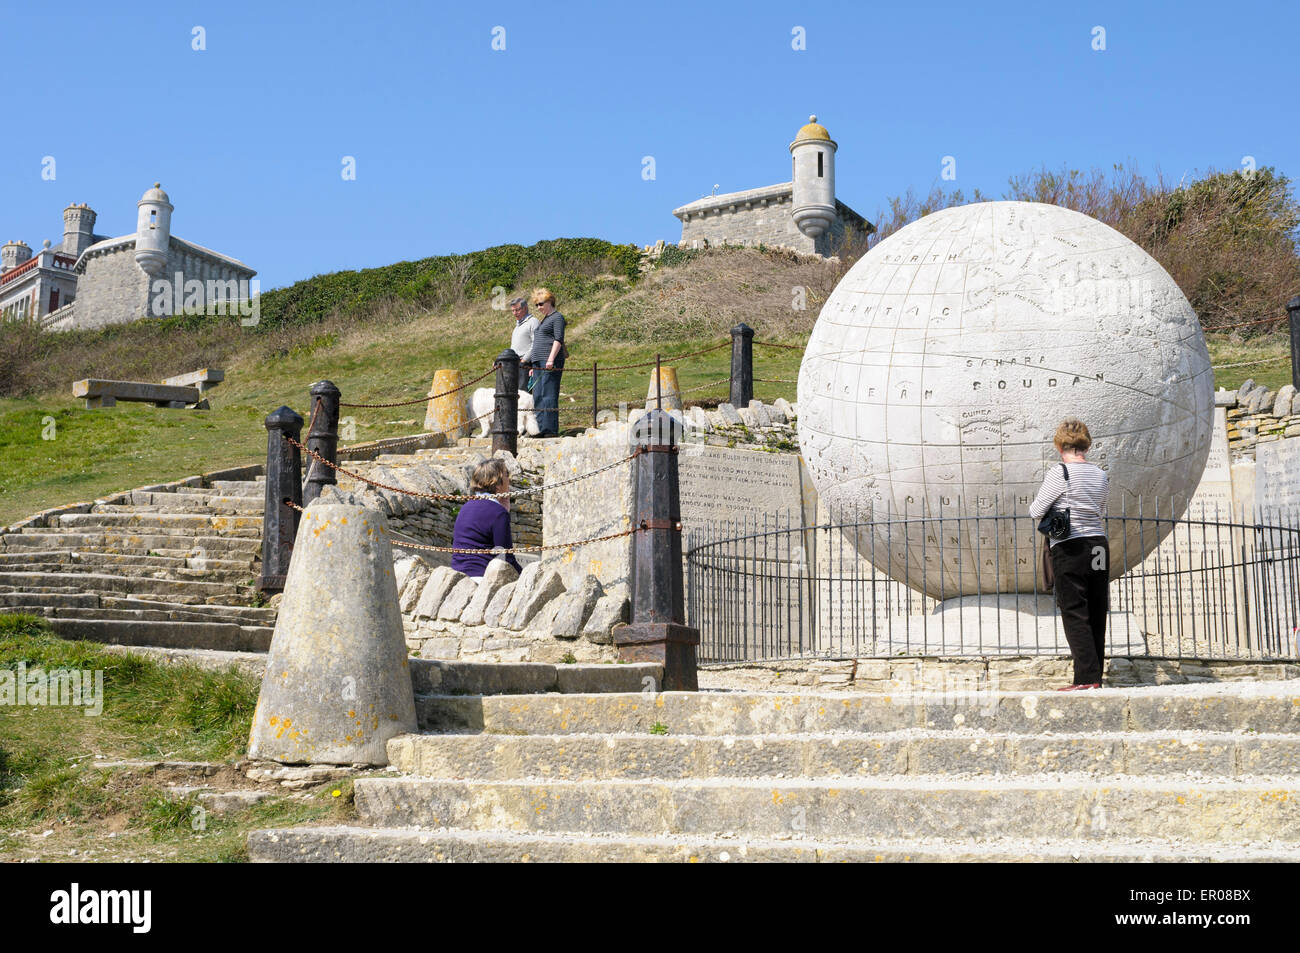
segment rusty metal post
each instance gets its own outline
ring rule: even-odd
[[[492,451],[507,450],[512,454],[517,454],[518,426],[518,406],[520,358],[512,349],[507,348],[495,359],[496,383],[494,413],[492,427]]]
[[[593,360],[592,369],[592,428],[598,427],[598,377],[597,362]]]
[[[312,385],[309,392],[309,431],[305,444],[311,450],[332,463],[337,463],[338,430],[340,409],[340,389],[327,379]],[[302,495],[303,506],[308,505],[319,497],[325,486],[338,484],[335,470],[312,458],[307,469],[306,480]]]
[[[303,494],[300,450],[283,439],[287,436],[296,440],[300,438],[303,418],[286,406],[282,406],[265,418],[265,426],[268,432],[261,574],[258,587],[263,594],[283,592],[299,521],[300,512],[284,504],[286,500],[302,506]]]
[[[700,641],[699,630],[685,625],[677,446],[682,425],[669,414],[656,409],[638,420],[633,431],[639,452],[633,462],[635,469],[635,500],[634,525],[641,527],[633,538],[631,569],[632,593],[632,622],[615,630],[614,637],[621,660],[639,662],[656,662],[663,665],[662,689],[666,691],[697,691],[697,647]]]
[[[737,410],[748,407],[753,398],[753,371],[752,342],[754,335],[754,330],[742,322],[731,329],[732,343],[731,355],[730,402]]]
[[[1289,319],[1291,364],[1292,368],[1292,385],[1300,391],[1300,295],[1289,300],[1287,304]]]

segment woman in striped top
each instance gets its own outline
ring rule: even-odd
[[[1050,555],[1056,599],[1074,663],[1074,683],[1060,691],[1100,688],[1104,664],[1105,636],[1108,608],[1109,552],[1104,523],[1107,505],[1108,477],[1101,468],[1084,460],[1092,441],[1087,426],[1077,419],[1068,419],[1060,425],[1053,440],[1063,463],[1050,467],[1029,511],[1037,522],[1054,506],[1069,510],[1070,533],[1065,540],[1050,540]]]

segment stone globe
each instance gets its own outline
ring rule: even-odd
[[[1112,579],[1138,563],[1172,530],[1171,517],[1182,513],[1205,468],[1212,431],[1213,377],[1198,318],[1175,282],[1151,256],[1116,230],[1084,214],[1048,204],[1002,201],[949,208],[921,218],[879,243],[847,272],[822,308],[803,356],[798,383],[798,439],[811,476],[834,521],[862,523],[850,537],[862,557],[900,581],[935,598],[1035,591],[1041,537],[1027,511],[1049,467],[1060,462],[1052,438],[1065,417],[1081,418],[1094,438],[1088,458],[1108,471],[1110,515],[1149,518],[1109,521]]]

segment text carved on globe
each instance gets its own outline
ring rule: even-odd
[[[1027,511],[1048,467],[1060,462],[1052,440],[1060,421],[1075,416],[1088,424],[1094,443],[1087,457],[1109,473],[1109,515],[1177,515],[1197,486],[1210,449],[1214,378],[1198,319],[1176,283],[1150,255],[1118,232],[1093,218],[1058,206],[1021,202],[991,202],[950,208],[924,217],[882,241],[849,270],[822,308],[801,363],[798,386],[800,447],[819,492],[836,518],[873,519],[874,530],[854,534],[859,553],[900,580],[937,598],[986,593],[1033,592],[1040,539]],[[1138,563],[1169,532],[1112,519],[1109,524],[1112,578]]]

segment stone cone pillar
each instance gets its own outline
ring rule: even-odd
[[[308,507],[301,520],[250,734],[249,756],[287,763],[387,765],[386,743],[392,736],[416,730],[415,706],[386,521],[380,513],[360,506],[316,503]]]
[[[667,411],[683,411],[683,404],[675,368],[669,367],[661,367],[658,371],[652,370],[650,374],[650,383],[647,396],[646,408],[651,411],[658,408],[659,390],[662,386],[662,410]]]
[[[426,432],[442,432],[447,443],[452,443],[466,432],[468,394],[463,390],[446,393],[462,386],[463,380],[459,370],[436,370],[429,393],[447,395],[429,400],[424,427]]]

